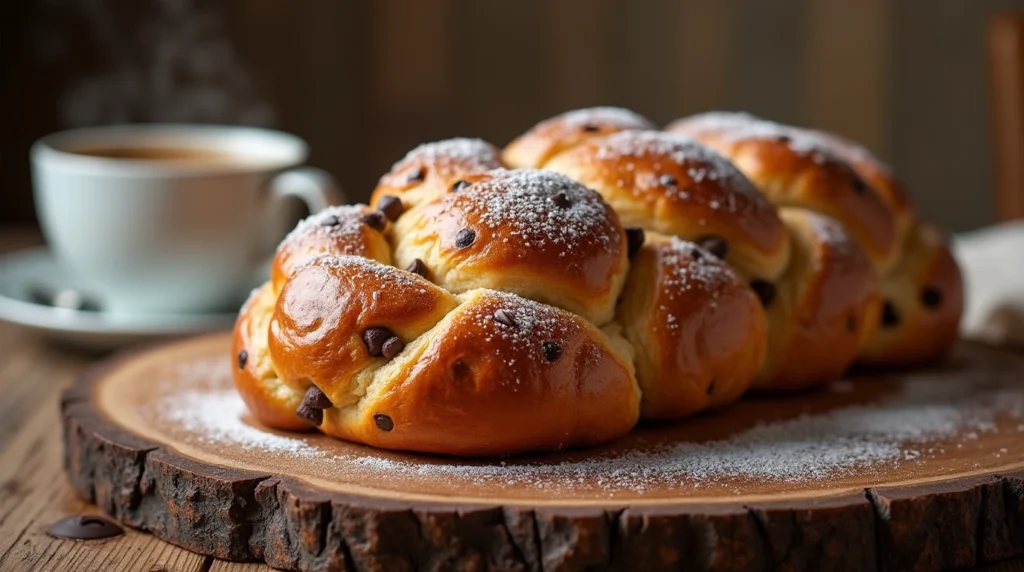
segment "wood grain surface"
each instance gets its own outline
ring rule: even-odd
[[[0,321],[0,416],[0,571],[9,571],[156,572],[270,572],[271,568],[261,563],[236,563],[198,555],[157,539],[151,535],[128,529],[125,536],[109,540],[87,542],[55,540],[43,532],[49,524],[68,515],[100,512],[96,507],[81,500],[73,491],[64,473],[61,444],[60,395],[85,368],[94,363],[97,357],[51,347],[18,327]],[[32,231],[0,230],[0,253],[39,242],[38,235]],[[780,527],[780,536],[772,539],[773,546],[784,547],[787,540],[784,534],[796,534],[801,521],[800,515],[782,514],[767,506],[756,509],[763,519],[791,519],[792,527],[788,533]],[[1024,572],[1024,559],[1016,559],[976,568],[989,572]],[[823,563],[803,562],[810,566]]]

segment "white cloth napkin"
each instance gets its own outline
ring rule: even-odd
[[[1019,220],[954,236],[953,252],[961,267],[965,284],[965,310],[960,333],[966,338],[983,340],[992,343],[1024,346],[1024,220]]]

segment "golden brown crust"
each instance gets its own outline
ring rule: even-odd
[[[898,244],[904,245],[916,219],[913,202],[908,189],[895,175],[891,167],[876,157],[864,147],[833,134],[817,131],[808,131],[819,138],[823,145],[849,163],[859,173],[887,204],[894,217]]]
[[[270,355],[279,377],[304,391],[310,384],[317,385],[336,407],[357,399],[362,381],[359,375],[369,369],[383,365],[388,360],[370,355],[364,336],[369,328],[386,328],[406,343],[430,329],[458,304],[454,296],[417,275],[355,256],[331,257],[316,258],[295,271],[280,294],[270,323],[269,342]]]
[[[637,378],[643,392],[641,416],[648,419],[667,419],[683,417],[707,408],[719,407],[733,402],[745,392],[762,365],[766,349],[766,318],[758,298],[746,283],[726,264],[693,243],[649,233],[646,242],[633,259],[630,275],[617,315],[625,336],[635,347]]]
[[[561,172],[598,191],[619,215],[625,225],[633,225],[697,242],[712,236],[720,238],[728,245],[726,259],[749,277],[776,279],[788,262],[788,234],[774,207],[745,176],[723,157],[690,139],[674,134],[651,131],[628,131],[602,138],[595,138],[557,156],[545,168]]]
[[[395,262],[403,269],[418,259],[424,263],[432,281],[458,294],[479,287],[511,292],[575,312],[600,325],[610,320],[628,267],[626,238],[617,216],[597,193],[556,172],[524,170],[500,170],[467,178],[468,184],[418,208],[401,217],[395,224]]]
[[[296,227],[278,246],[271,268],[271,278],[275,292],[279,293],[287,279],[298,266],[321,255],[357,255],[387,263],[391,261],[391,250],[385,235],[386,227],[380,229],[374,228],[372,224],[380,223],[379,218],[368,224],[361,219],[375,212],[365,205],[347,205],[330,207],[303,220]]]
[[[626,130],[654,130],[654,126],[649,120],[629,110],[615,107],[594,107],[567,112],[541,122],[507,145],[503,153],[503,161],[512,168],[543,168],[548,160],[563,151],[571,148],[590,139]]]
[[[372,195],[370,204],[376,206],[386,196],[397,197],[409,209],[444,194],[453,182],[468,176],[503,167],[498,149],[491,144],[479,139],[455,138],[420,145],[411,151],[401,160],[394,164],[391,170],[382,177]]]
[[[232,371],[237,390],[250,411],[257,420],[268,426],[284,430],[308,430],[310,426],[294,414],[304,394],[282,383],[276,372],[268,350],[268,327],[277,297],[269,281],[252,293],[242,308],[234,328],[232,351]]]
[[[840,223],[830,218],[805,209],[791,207],[781,209],[780,214],[791,232],[793,249],[790,268],[775,286],[775,296],[767,305],[769,340],[765,366],[754,385],[758,390],[773,391],[795,390],[835,380],[851,365],[857,353],[876,332],[880,300],[878,279],[865,255]]]
[[[465,295],[463,303],[432,330],[407,348],[407,353],[378,372],[364,399],[352,408],[326,411],[323,429],[326,433],[380,447],[461,455],[488,456],[601,444],[627,433],[637,421],[639,392],[627,357],[617,354],[603,333],[575,315],[513,295],[485,290],[476,290]],[[382,430],[377,418],[386,415],[392,430]],[[500,311],[504,316],[512,327],[495,318]]]
[[[721,113],[707,113],[678,120],[667,127],[669,131],[691,136],[726,156],[777,205],[802,207],[831,216],[844,224],[870,259],[878,275],[882,275],[896,263],[900,246],[894,214],[876,190],[848,164],[821,142],[819,137],[805,130],[778,124],[745,114]]]
[[[921,223],[912,230],[901,262],[882,283],[884,302],[880,329],[871,343],[857,359],[861,363],[877,366],[901,367],[913,365],[940,358],[956,340],[964,302],[962,279],[957,263],[950,253],[945,236],[933,226]]]

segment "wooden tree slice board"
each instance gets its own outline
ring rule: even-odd
[[[440,570],[713,569],[717,570],[796,569],[826,566],[833,569],[934,569],[967,566],[1024,554],[1024,355],[974,344],[961,343],[945,363],[925,370],[892,374],[857,374],[824,390],[791,397],[751,397],[730,408],[676,424],[644,426],[604,448],[508,459],[470,460],[381,451],[313,434],[288,434],[263,428],[250,419],[232,387],[228,337],[218,334],[115,358],[93,369],[65,394],[63,405],[67,473],[79,493],[122,522],[199,553],[235,560],[263,560],[274,567],[299,570]]]

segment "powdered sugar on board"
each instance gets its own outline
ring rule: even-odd
[[[333,441],[320,435],[272,432],[253,424],[231,384],[228,360],[208,359],[180,366],[165,378],[205,379],[201,384],[191,383],[186,391],[168,380],[159,383],[162,398],[142,413],[159,425],[175,425],[176,440],[198,448],[234,448],[286,456],[317,467],[315,472],[343,479],[356,475],[382,482],[443,483],[457,493],[467,487],[486,485],[555,494],[597,489],[595,494],[611,496],[623,492],[642,494],[646,489],[668,486],[691,491],[751,479],[767,483],[803,484],[810,487],[855,473],[880,475],[899,467],[916,466],[934,457],[967,448],[983,439],[1009,432],[1015,440],[1024,428],[1024,386],[993,368],[980,383],[967,383],[963,377],[933,373],[905,374],[897,389],[887,396],[822,412],[757,424],[722,439],[701,442],[684,441],[647,447],[639,446],[624,454],[602,454],[599,450],[570,452],[555,463],[540,455],[524,459],[477,461],[390,453]],[[861,391],[855,383],[841,382],[820,397],[848,395]],[[1020,458],[1021,450],[1002,447],[992,453],[1001,463]]]

